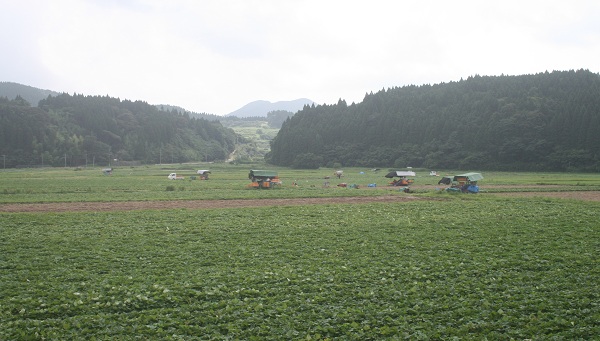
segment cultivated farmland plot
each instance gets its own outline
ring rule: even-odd
[[[246,190],[248,167],[217,165],[209,181],[167,180],[166,175],[173,171],[191,177],[195,168],[180,165],[116,169],[112,176],[104,176],[97,170],[34,170],[4,171],[0,183],[0,207],[13,204],[98,202],[196,200],[335,198],[362,197],[362,203],[281,204],[269,207],[139,209],[130,211],[36,212],[0,213],[0,340],[39,339],[349,339],[360,340],[403,339],[595,339],[600,333],[599,281],[600,231],[598,224],[599,202],[547,198],[538,193],[593,193],[600,184],[598,175],[488,173],[478,195],[450,195],[437,190],[437,179],[417,176],[412,194],[385,187],[384,174],[358,169],[345,170],[343,182],[365,185],[358,189],[337,188],[337,180],[329,179],[331,188],[322,188],[329,170],[302,171],[278,169],[285,186],[278,190]],[[384,197],[417,199],[374,203],[367,198]],[[503,196],[524,191],[535,192],[534,198]],[[366,188],[366,184],[378,182],[378,188]]]
[[[334,178],[332,169],[308,170],[297,170],[260,165],[237,165],[213,164],[183,165],[178,164],[137,167],[115,168],[113,175],[104,176],[100,168],[4,170],[0,179],[0,203],[83,202],[148,201],[233,199],[290,198],[379,196],[399,193],[399,188],[388,186],[390,179],[385,178],[386,170],[375,171],[355,168],[346,169],[341,179]],[[600,198],[600,176],[592,174],[550,173],[513,173],[485,172],[485,180],[481,184],[482,190],[488,193],[530,193],[549,192],[560,193],[572,192]],[[247,176],[250,169],[266,168],[277,170],[283,182],[282,188],[275,191],[252,191],[247,188],[249,181]],[[428,171],[419,171],[411,188],[418,194],[438,194],[445,186],[437,184],[439,177],[428,176]],[[209,181],[191,180],[196,175],[196,169],[213,169]],[[169,173],[177,173],[187,179],[174,181],[166,179]],[[358,190],[336,187],[341,183],[360,185]],[[437,174],[457,174],[457,170]],[[377,188],[368,188],[368,184],[376,184]]]

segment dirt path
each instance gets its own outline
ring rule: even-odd
[[[162,209],[200,209],[223,208],[240,208],[253,207],[276,206],[316,205],[337,204],[352,204],[402,202],[406,202],[424,199],[410,196],[386,195],[388,196],[362,197],[309,198],[277,199],[243,199],[221,200],[188,200],[166,201],[139,201],[117,202],[89,202],[55,203],[15,204],[0,204],[0,212],[45,212],[116,211],[149,210]]]
[[[355,197],[309,198],[267,199],[242,199],[220,200],[187,200],[165,201],[138,201],[116,202],[89,202],[55,203],[11,204],[0,204],[0,212],[82,212],[150,210],[167,209],[200,209],[223,208],[239,208],[273,206],[323,205],[332,204],[350,204],[408,202],[418,200],[436,200],[432,198],[417,197],[408,195],[382,195],[381,196]],[[543,197],[592,201],[600,201],[600,191],[573,191],[571,192],[513,192],[480,194],[487,195],[517,197]]]
[[[495,193],[491,195],[517,197],[545,197],[565,199],[571,199],[589,201],[600,201],[600,191],[576,191],[566,192],[515,192]]]

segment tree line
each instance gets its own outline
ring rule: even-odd
[[[271,145],[271,151],[266,157],[268,161],[276,165],[306,168],[335,165],[377,167],[421,167],[433,169],[464,169],[534,171],[600,171],[600,76],[587,70],[570,70],[515,76],[474,76],[455,82],[417,86],[413,85],[386,89],[365,95],[362,103],[348,105],[343,99],[332,105],[307,106],[285,122]]]
[[[39,101],[38,107],[33,107],[19,95],[12,100],[0,96],[0,151],[5,167],[32,166],[46,165],[51,166],[78,166],[89,164],[107,165],[112,160],[133,160],[143,163],[159,163],[224,160],[235,148],[236,135],[232,129],[223,127],[219,121],[193,117],[187,113],[160,109],[143,101],[132,101],[104,96],[95,96],[71,95],[65,93],[51,96]]]

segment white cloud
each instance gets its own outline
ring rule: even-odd
[[[488,75],[536,73],[545,71],[586,68],[597,73],[600,69],[600,25],[596,19],[600,13],[600,5],[593,1],[508,1],[492,3],[477,1],[443,1],[409,2],[378,0],[368,3],[360,1],[302,1],[280,0],[171,1],[149,0],[110,1],[60,0],[52,2],[26,0],[6,5],[0,16],[0,39],[16,54],[1,57],[0,74],[13,81],[54,90],[111,96],[149,102],[179,105],[193,111],[226,114],[251,101],[261,99],[275,101],[307,97],[319,103],[335,103],[340,97],[352,103],[361,101],[365,93],[401,85],[445,82],[476,74]]]

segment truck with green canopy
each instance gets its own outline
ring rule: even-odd
[[[277,172],[269,170],[250,170],[248,177],[252,182],[249,186],[250,187],[261,189],[266,189],[276,187],[281,185],[281,181],[278,176]]]

